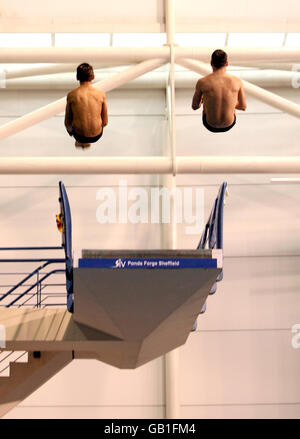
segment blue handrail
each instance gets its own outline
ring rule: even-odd
[[[209,217],[204,229],[203,233],[201,237],[197,249],[203,249],[207,247],[211,249],[223,249],[223,222],[224,200],[226,192],[227,182],[223,182],[219,190],[218,195],[215,201]]]
[[[38,267],[34,270],[28,275],[19,282],[13,287],[0,297],[0,302],[2,301],[8,296],[21,286],[34,275],[47,266],[53,263],[63,263],[66,261],[63,259],[53,259],[51,260],[46,260],[46,262]],[[0,262],[38,262],[45,261],[45,259],[2,259],[4,260],[0,260]]]
[[[66,270],[66,278],[67,300],[67,307],[70,312],[73,312],[74,308],[73,289],[73,268],[72,245],[72,229],[71,212],[68,198],[66,190],[64,184],[60,180],[59,185],[60,195],[59,200],[61,208],[61,212],[63,223],[62,244],[64,248],[65,252]]]
[[[224,202],[227,187],[227,183],[223,182],[219,189],[219,191],[214,203],[208,219],[205,225],[204,230],[201,236],[197,249],[203,249],[207,248],[212,249],[223,249],[223,224]],[[211,289],[209,294],[215,294],[217,287],[217,283],[223,279],[223,271],[222,269],[215,283]],[[204,313],[206,309],[206,303],[205,303],[200,313]],[[196,329],[196,323],[195,321],[194,330]]]
[[[60,269],[56,269],[47,273],[40,279],[32,285],[21,294],[15,299],[13,301],[6,305],[6,307],[10,307],[14,305],[14,304],[28,293],[34,288],[39,286],[44,280],[53,274],[60,272],[60,273],[65,271]]]
[[[62,246],[35,246],[33,247],[0,247],[0,251],[19,250],[56,250],[60,249],[59,250],[63,248]]]

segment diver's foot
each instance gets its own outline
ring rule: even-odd
[[[77,141],[76,140],[75,145],[77,148],[80,148],[84,149],[89,147],[92,145],[89,143],[81,143]]]

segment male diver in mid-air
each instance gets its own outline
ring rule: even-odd
[[[103,133],[103,129],[108,123],[108,118],[106,101],[106,97],[104,92],[93,87],[92,84],[94,77],[93,67],[86,63],[82,63],[77,68],[77,79],[81,85],[67,94],[67,102],[65,116],[65,126],[70,136],[75,137],[75,146],[83,149],[98,141],[101,137]]]
[[[226,68],[228,65],[227,53],[219,49],[213,52],[211,58],[212,73],[198,80],[192,102],[192,110],[198,110],[203,102],[203,113],[202,117],[203,125],[210,131],[215,133],[220,132],[225,132],[229,130],[235,125],[236,121],[235,109],[246,111],[246,98],[241,79],[226,73]]]

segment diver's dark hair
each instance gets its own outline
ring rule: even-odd
[[[81,82],[85,82],[90,81],[93,79],[94,75],[93,67],[90,64],[86,63],[81,63],[77,68],[77,80],[79,80]]]
[[[222,67],[226,65],[228,58],[227,53],[219,48],[212,53],[211,60],[211,64],[217,69]]]

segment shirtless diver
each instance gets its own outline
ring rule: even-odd
[[[75,146],[83,149],[98,141],[101,137],[103,133],[103,129],[108,123],[108,119],[106,97],[104,92],[91,86],[94,79],[94,74],[93,67],[86,63],[82,63],[77,68],[77,79],[81,85],[67,94],[67,102],[65,114],[65,126],[69,135],[75,137]]]
[[[246,111],[246,98],[242,83],[240,79],[227,73],[226,68],[228,65],[228,58],[226,52],[219,49],[213,52],[211,58],[212,73],[198,80],[192,102],[192,110],[198,110],[203,102],[203,112],[202,117],[203,125],[210,131],[214,133],[229,131],[236,123],[235,109]]]

